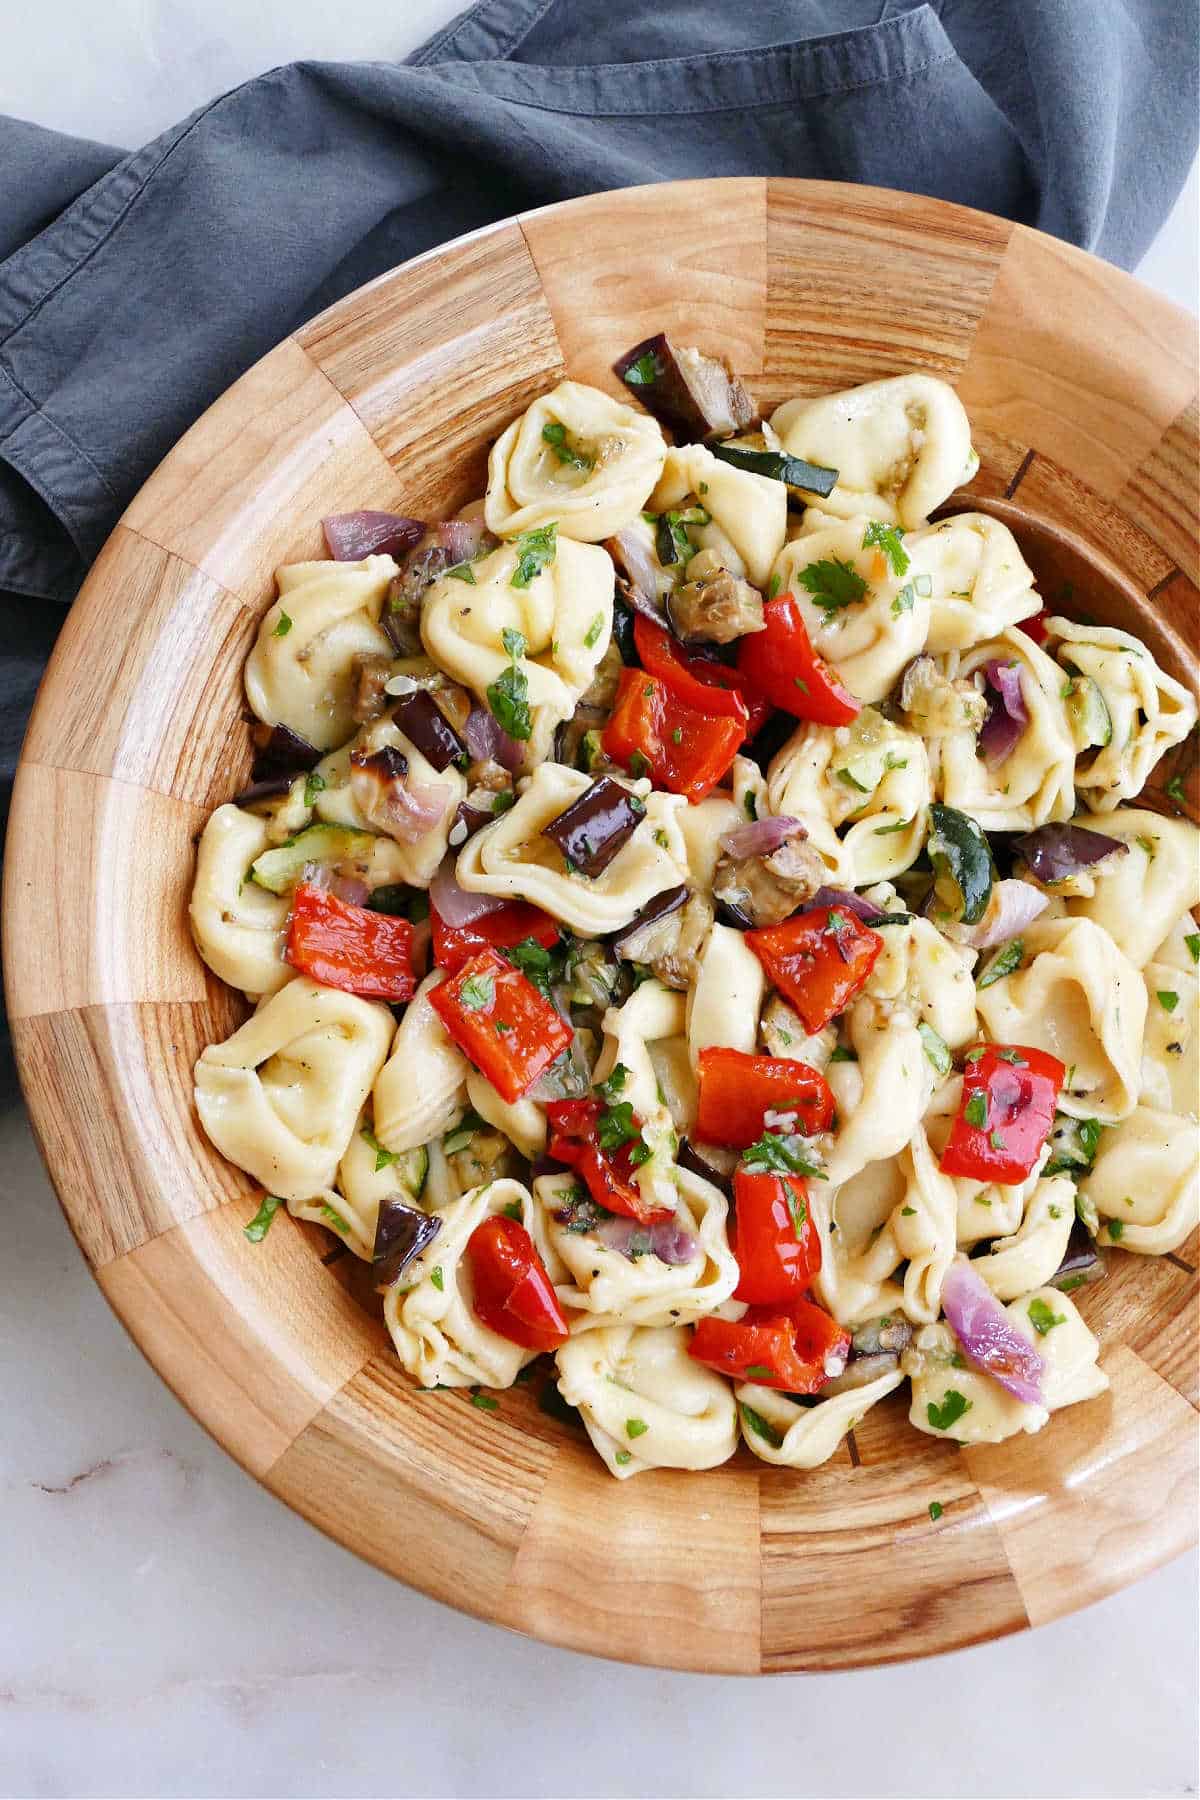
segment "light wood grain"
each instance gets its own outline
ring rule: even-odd
[[[202,1044],[225,1036],[244,1006],[202,969],[185,926],[195,838],[210,806],[241,784],[251,759],[237,672],[282,561],[321,553],[321,515],[372,506],[438,517],[481,491],[487,442],[536,393],[569,374],[610,388],[612,357],[662,325],[731,357],[764,404],[918,367],[955,379],[970,410],[982,466],[955,506],[981,506],[1012,523],[1050,601],[1132,627],[1181,678],[1194,679],[1200,597],[1195,586],[1196,378],[1191,324],[1121,274],[1018,226],[894,192],[775,180],[676,184],[598,196],[494,226],[390,273],[313,321],[238,381],[183,439],[140,492],[95,566],[60,641],[31,725],[10,822],[4,901],[8,1003],[31,1116],[67,1216],[109,1299],[153,1363],[214,1435],[282,1498],[344,1544],[440,1599],[556,1643],[637,1661],[728,1672],[848,1668],[944,1651],[1055,1617],[1152,1567],[1195,1535],[1186,1482],[1195,1461],[1197,1243],[1164,1260],[1111,1254],[1107,1281],[1078,1297],[1103,1343],[1113,1395],[1057,1415],[1038,1437],[966,1452],[912,1432],[898,1395],[871,1412],[826,1467],[809,1474],[765,1467],[744,1450],[704,1476],[663,1471],[613,1483],[576,1426],[540,1411],[536,1389],[518,1385],[486,1412],[461,1393],[418,1393],[398,1369],[365,1268],[282,1212],[258,1247],[242,1231],[260,1196],[206,1144],[193,1111],[190,1065]],[[1165,777],[1188,770],[1189,808],[1200,817],[1194,741],[1155,773],[1152,803],[1166,807]]]

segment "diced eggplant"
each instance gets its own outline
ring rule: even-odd
[[[409,1204],[410,1194],[384,1196],[380,1203],[373,1252],[374,1273],[378,1287],[390,1287],[398,1281],[409,1263],[433,1242],[441,1230],[442,1222],[439,1217],[427,1214]]]
[[[1072,878],[1108,859],[1127,855],[1130,847],[1123,841],[1071,822],[1047,824],[1014,839],[1013,848],[1021,863],[1035,879],[1047,885]]]
[[[715,868],[712,887],[714,897],[742,929],[778,924],[789,917],[824,884],[828,871],[822,859],[800,835],[789,838],[770,854],[736,858],[723,853]]]
[[[466,744],[454,729],[440,706],[429,691],[418,689],[397,701],[393,716],[399,728],[435,771],[443,772],[450,767],[465,767],[469,759]]]
[[[732,467],[780,481],[802,496],[816,495],[823,498],[830,494],[838,481],[839,470],[814,464],[780,451],[744,447],[732,444],[715,444],[712,453]]]
[[[906,1349],[913,1335],[912,1325],[902,1314],[890,1313],[865,1322],[856,1327],[852,1335],[851,1354],[853,1358],[863,1358],[881,1354],[898,1355]]]
[[[693,1146],[689,1140],[682,1139],[675,1158],[678,1165],[714,1185],[728,1196],[732,1191],[732,1181],[737,1155],[721,1147],[707,1145]]]
[[[574,802],[543,829],[543,834],[556,844],[573,870],[593,878],[603,873],[633,834],[645,814],[645,804],[613,778],[602,775]]]
[[[251,733],[256,752],[252,768],[252,779],[256,782],[283,774],[293,775],[313,770],[325,753],[286,725],[257,723]]]
[[[660,923],[685,906],[690,891],[685,883],[654,896],[614,938],[614,950],[624,961],[649,962],[649,956],[642,953],[654,944],[653,931]]]
[[[1083,1223],[1077,1219],[1072,1227],[1064,1257],[1058,1269],[1047,1284],[1064,1292],[1070,1292],[1083,1285],[1089,1285],[1102,1279],[1106,1272],[1105,1262]]]
[[[675,347],[666,335],[661,333],[633,347],[614,364],[615,373],[657,418],[670,425],[684,442],[707,436],[727,436],[753,422],[758,411],[746,388],[724,363],[691,347]]]
[[[364,654],[355,658],[352,666],[354,682],[351,714],[357,723],[365,724],[381,716],[388,705],[386,685],[392,674],[392,660],[387,656],[376,654]]]
[[[707,897],[682,887],[652,899],[616,942],[617,953],[623,960],[649,967],[654,976],[671,989],[685,993],[696,981],[699,971],[699,956],[714,920],[714,909]]]
[[[684,583],[668,598],[667,604],[671,625],[682,640],[727,644],[764,628],[762,596],[752,585],[730,573],[714,550],[706,548],[691,557],[686,566]]]

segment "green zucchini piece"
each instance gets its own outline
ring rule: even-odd
[[[781,481],[794,488],[823,497],[829,496],[838,480],[840,471],[811,463],[785,453],[766,450],[761,451],[742,448],[734,444],[716,443],[711,446],[713,455],[733,467]]]
[[[420,1146],[397,1155],[394,1165],[397,1178],[411,1196],[419,1199],[423,1193],[428,1176],[429,1166],[429,1154],[427,1146]]]
[[[936,802],[930,808],[931,826],[927,849],[935,873],[934,892],[940,906],[954,919],[969,925],[978,923],[984,916],[991,896],[995,872],[988,840],[977,822],[962,812]]]
[[[369,865],[377,835],[331,824],[313,824],[280,846],[263,852],[251,866],[250,874],[256,884],[278,895],[286,894],[295,886],[307,863]]]
[[[1095,681],[1086,675],[1077,675],[1070,680],[1065,697],[1065,710],[1076,749],[1082,751],[1095,747],[1106,747],[1111,744],[1113,732],[1112,719],[1102,693]]]

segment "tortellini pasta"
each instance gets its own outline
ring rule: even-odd
[[[1028,719],[1011,751],[1002,759],[991,764],[979,754],[977,733],[967,727],[954,731],[940,739],[939,795],[947,804],[970,815],[986,831],[1018,831],[1068,819],[1073,812],[1075,751],[1062,699],[1062,675],[1056,664],[1023,632],[1012,628],[997,638],[945,659],[945,673],[958,678],[971,677],[994,662],[1016,667]]]
[[[927,751],[923,740],[867,706],[848,728],[803,724],[773,760],[768,774],[768,799],[775,815],[799,817],[808,828],[810,841],[842,885],[863,885],[888,879],[910,867],[920,853],[926,835],[931,787]]]
[[[988,1035],[997,1042],[1028,1045],[1051,1052],[1068,1070],[1058,1107],[1070,1116],[1112,1123],[1130,1114],[1140,1091],[1142,1046],[1147,1006],[1145,989],[1138,972],[1105,932],[1088,920],[1066,918],[1037,921],[1023,932],[1024,966],[978,992],[977,1006]]]
[[[1075,1216],[1073,1181],[1062,1175],[1037,1182],[1019,1228],[1010,1236],[996,1236],[989,1253],[976,1259],[972,1266],[999,1299],[1009,1301],[1049,1282],[1063,1261]]]
[[[1041,1288],[1014,1301],[1004,1309],[1016,1329],[1035,1346],[1044,1363],[1041,1405],[1021,1401],[958,1355],[955,1335],[945,1323],[922,1326],[901,1362],[912,1383],[910,1423],[919,1430],[966,1444],[999,1442],[1020,1432],[1033,1433],[1043,1428],[1052,1411],[1096,1396],[1108,1389],[1108,1378],[1097,1363],[1099,1345],[1069,1298],[1054,1288]],[[952,1393],[966,1401],[966,1408],[944,1426],[936,1423]],[[1046,1308],[1056,1322],[1042,1334],[1032,1324],[1029,1310],[1037,1303]]]
[[[675,1124],[659,1079],[651,1049],[656,1042],[680,1039],[685,1029],[686,1003],[683,995],[668,989],[654,979],[645,980],[621,1007],[609,1008],[603,1018],[604,1046],[594,1072],[596,1082],[605,1082],[618,1067],[621,1071],[619,1095],[643,1121],[642,1137],[651,1154],[632,1175],[646,1206],[670,1212],[675,1207],[678,1172],[673,1164],[676,1145]]]
[[[869,1164],[898,1154],[910,1140],[933,1091],[933,1072],[912,1012],[907,1006],[863,998],[853,1001],[848,1013],[848,1035],[858,1060],[834,1065],[826,1073],[837,1102],[839,1123],[826,1169],[830,1183],[838,1186]]]
[[[814,1293],[839,1323],[850,1327],[888,1312],[904,1310],[903,1288],[890,1280],[901,1260],[892,1222],[903,1201],[905,1181],[897,1156],[864,1165],[835,1189],[826,1182],[810,1181],[807,1205],[821,1242],[821,1265],[814,1281]]]
[[[905,1185],[901,1203],[890,1224],[898,1250],[908,1264],[904,1277],[904,1311],[911,1320],[922,1323],[935,1321],[940,1314],[942,1283],[956,1252],[957,1194],[951,1179],[940,1171],[923,1130],[918,1126],[898,1161]]]
[[[1047,619],[1048,644],[1060,665],[1071,678],[1086,677],[1099,697],[1097,731],[1084,745],[1076,764],[1075,783],[1088,807],[1097,812],[1110,812],[1122,801],[1138,794],[1167,748],[1183,741],[1196,723],[1196,705],[1184,686],[1160,670],[1147,648],[1134,636],[1118,629],[1093,625],[1083,626],[1058,616]]]
[[[1093,895],[1067,899],[1067,912],[1090,920],[1104,929],[1131,963],[1142,968],[1179,915],[1200,904],[1200,858],[1196,828],[1185,820],[1166,818],[1142,809],[1121,809],[1089,819],[1089,828],[1127,844],[1127,853],[1097,865]]]
[[[424,1251],[407,1265],[400,1280],[387,1289],[384,1302],[385,1320],[403,1367],[421,1386],[510,1388],[521,1368],[534,1354],[486,1327],[473,1308],[470,1269],[463,1256],[473,1232],[489,1216],[515,1210],[528,1230],[533,1224],[533,1199],[520,1182],[505,1178],[472,1190],[433,1216],[440,1218],[440,1231]]]
[[[881,929],[881,949],[863,991],[876,1000],[903,1003],[952,1050],[958,1050],[976,1036],[976,993],[972,971],[977,953],[945,938],[932,922],[913,913],[903,922]],[[868,897],[889,912],[900,909],[894,890],[885,885],[870,891]]]
[[[484,516],[488,527],[498,536],[509,538],[556,523],[561,537],[594,544],[616,533],[644,507],[662,469],[667,448],[658,425],[647,415],[583,383],[566,381],[534,402],[496,441],[490,454]]]
[[[376,1137],[389,1151],[400,1152],[425,1144],[445,1131],[463,1108],[470,1064],[450,1040],[441,1021],[428,1000],[429,993],[445,976],[437,969],[422,981],[395,1031],[389,1054],[375,1081],[373,1101]]]
[[[972,450],[968,417],[955,391],[945,382],[920,372],[880,380],[822,398],[789,400],[772,414],[771,423],[788,453],[839,470],[839,479],[831,494],[820,501],[822,511],[844,517],[859,514],[896,521],[908,530],[922,524],[959,484],[969,481],[979,461]]]
[[[928,578],[931,588],[930,624],[924,650],[931,655],[966,649],[995,636],[1040,610],[1041,600],[1034,587],[1034,578],[1008,526],[984,513],[962,513],[915,531],[904,538],[904,548],[911,559],[910,580]]]
[[[298,976],[268,999],[226,1042],[206,1047],[195,1068],[195,1100],[206,1133],[222,1154],[257,1178],[269,1192],[288,1200],[308,1198],[332,1186],[337,1166],[349,1143],[360,1112],[387,1053],[393,1023],[388,1008]]]
[[[283,960],[289,907],[286,901],[249,880],[249,866],[270,844],[266,822],[228,802],[217,808],[206,824],[198,847],[196,874],[188,910],[193,939],[204,961],[221,979],[253,996],[274,993],[295,973]]]
[[[700,1051],[712,1046],[722,1046],[750,1053],[755,1047],[765,982],[762,964],[746,944],[743,933],[716,922],[712,927],[700,959],[698,976],[687,998],[687,1041],[693,1067],[698,1067]]]
[[[692,444],[669,449],[659,483],[650,498],[650,508],[658,513],[681,504],[689,495],[696,494],[712,522],[688,533],[698,547],[713,548],[732,573],[763,589],[767,585],[773,565],[784,544],[787,515],[787,491],[782,482],[735,467],[719,459],[704,445]]]
[[[1200,984],[1194,967],[1190,969],[1152,961],[1143,972],[1147,995],[1147,1014],[1143,1045],[1141,1101],[1169,1112],[1196,1118],[1200,1104]]]
[[[886,697],[907,663],[922,650],[930,627],[930,595],[906,577],[897,576],[880,553],[869,545],[866,518],[857,517],[819,529],[785,545],[772,567],[771,583],[795,596],[814,649],[834,668],[845,685],[864,703],[875,704]]]
[[[872,1407],[903,1383],[904,1376],[899,1367],[857,1387],[822,1400],[810,1407],[801,1406],[782,1392],[752,1383],[740,1385],[736,1390],[745,1445],[764,1461],[779,1466],[810,1470],[831,1459],[842,1441]]]
[[[572,1215],[569,1201],[577,1186],[571,1175],[548,1175],[535,1181],[535,1197],[542,1210],[545,1235],[567,1273],[556,1290],[562,1306],[579,1315],[574,1327],[578,1332],[623,1323],[667,1328],[712,1312],[730,1298],[740,1274],[727,1237],[727,1201],[718,1188],[687,1170],[676,1173],[677,1202],[669,1230],[672,1257],[679,1257],[689,1240],[695,1248],[684,1260],[666,1261],[654,1252],[654,1233],[618,1222],[619,1242],[629,1242],[629,1254],[610,1245],[596,1229],[580,1230],[581,1219]]]
[[[1141,1105],[1128,1118],[1102,1134],[1094,1163],[1082,1180],[1080,1191],[1106,1224],[1101,1239],[1136,1253],[1162,1255],[1182,1245],[1200,1219],[1200,1168],[1197,1157],[1197,1129],[1194,1121]]]
[[[677,796],[648,791],[648,782],[632,784],[631,792],[645,804],[645,814],[632,835],[600,875],[589,878],[567,871],[561,852],[543,833],[546,827],[589,788],[589,777],[558,764],[542,763],[532,773],[515,806],[470,838],[457,859],[456,872],[460,886],[470,891],[529,900],[584,937],[596,937],[622,928],[655,895],[680,884],[686,877],[686,850],[677,817],[685,802]]]
[[[391,655],[391,645],[379,623],[389,583],[398,570],[391,556],[371,556],[360,562],[309,562],[286,566],[277,571],[278,600],[266,612],[245,668],[246,693],[253,711],[264,723],[285,725],[319,748],[329,749],[343,742],[353,730],[352,696],[355,658],[362,655]]]
[[[708,1469],[726,1461],[738,1446],[737,1412],[732,1389],[721,1378],[688,1356],[689,1333],[686,1328],[651,1328],[621,1324],[573,1335],[556,1353],[559,1391],[566,1402],[579,1408],[589,1438],[613,1475],[623,1479],[651,1468]]]
[[[555,543],[552,557],[534,571],[524,571],[521,545],[507,542],[474,564],[472,584],[447,575],[434,582],[426,592],[421,613],[421,635],[427,653],[437,666],[465,686],[486,706],[489,688],[514,665],[512,633],[518,634],[524,648],[514,662],[526,680],[533,725],[532,745],[535,755],[546,756],[553,727],[570,716],[579,697],[589,687],[610,640],[615,576],[612,560],[600,546],[563,537]]]

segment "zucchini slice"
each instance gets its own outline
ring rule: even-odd
[[[1076,749],[1082,751],[1095,747],[1106,747],[1111,744],[1113,732],[1112,719],[1100,688],[1093,679],[1085,675],[1078,675],[1070,679],[1064,701],[1066,714]]]
[[[838,470],[810,463],[800,458],[776,451],[747,449],[733,444],[715,443],[710,446],[713,454],[733,467],[781,481],[803,493],[826,497],[831,493],[839,478]]]
[[[300,878],[306,863],[317,863],[345,866],[347,870],[369,866],[374,848],[378,840],[376,834],[358,831],[345,826],[319,823],[310,826],[280,846],[263,852],[251,866],[250,874],[255,883],[277,895],[284,895],[292,890]]]
[[[991,896],[995,872],[988,840],[976,821],[961,811],[935,802],[930,808],[931,826],[927,849],[934,871],[934,893],[943,910],[956,920],[967,925],[976,924],[984,917]]]

